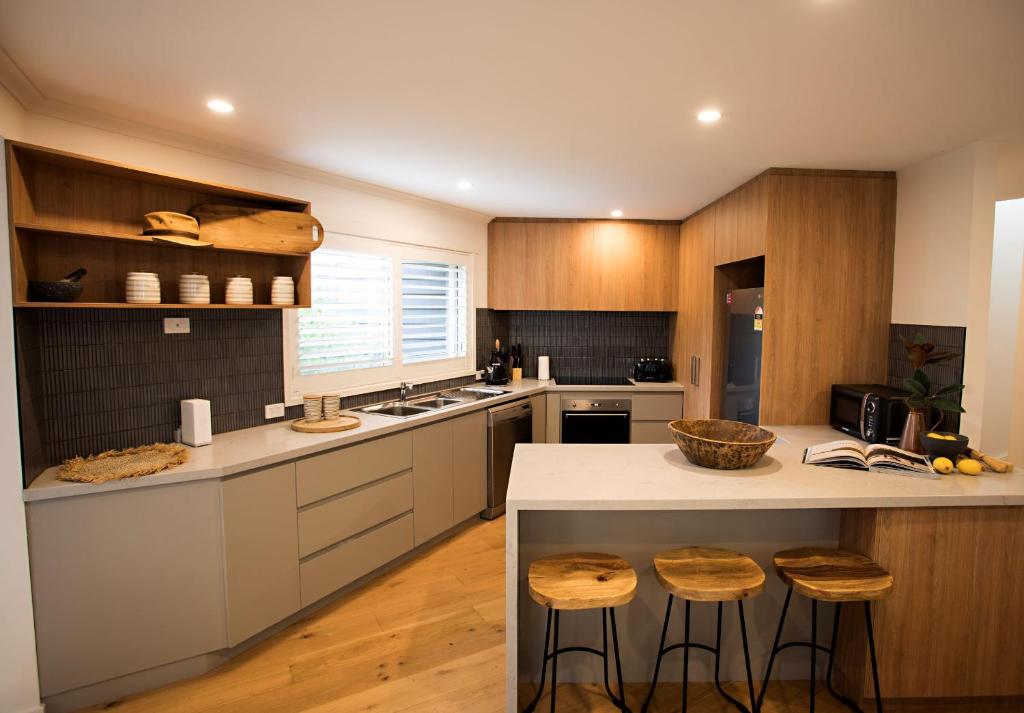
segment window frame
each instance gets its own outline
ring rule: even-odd
[[[349,370],[325,374],[299,375],[298,342],[298,327],[299,309],[282,309],[284,400],[288,406],[301,404],[303,394],[329,392],[349,396],[396,388],[404,382],[413,384],[476,375],[474,281],[474,253],[431,247],[325,231],[324,243],[320,248],[389,256],[392,261],[392,362],[390,366]],[[424,260],[464,266],[466,271],[466,356],[403,364],[402,335],[402,260]]]

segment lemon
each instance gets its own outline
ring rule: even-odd
[[[940,437],[944,440],[952,441],[956,441],[957,440],[956,436],[952,435],[945,435]]]
[[[926,434],[926,437],[931,438],[943,439],[944,438],[941,434],[934,432],[930,432]]]
[[[970,458],[966,458],[959,461],[957,468],[962,474],[974,476],[979,475],[982,470],[982,464],[978,461]]]
[[[948,458],[940,457],[933,460],[932,464],[935,470],[940,473],[945,474],[951,473],[954,467],[953,462]]]

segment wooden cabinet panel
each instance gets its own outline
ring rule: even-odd
[[[766,176],[760,176],[723,197],[712,208],[715,212],[715,265],[722,265],[764,255],[766,250],[767,214],[767,205]]]
[[[234,646],[290,615],[300,608],[298,545],[296,531],[295,484],[295,464],[287,464],[227,479],[222,482],[222,504],[224,524],[224,553],[229,645]]]
[[[454,523],[461,522],[480,513],[486,507],[487,491],[487,419],[486,410],[451,420],[453,497]]]
[[[685,414],[687,418],[709,417],[712,392],[710,376],[712,364],[712,327],[714,272],[714,237],[715,215],[712,210],[704,210],[685,221],[681,228],[679,264],[679,308],[676,319],[672,356],[677,380],[687,386],[687,394]]]
[[[842,512],[839,546],[868,554],[894,575],[895,584],[892,595],[874,605],[873,615],[882,695],[892,699],[1024,696],[1024,608],[1020,607],[1024,583],[1018,555],[1024,548],[1024,507],[937,507],[852,510]],[[837,657],[839,679],[846,693],[856,699],[873,696],[862,609],[857,605],[843,615]],[[974,710],[967,701],[959,710]]]
[[[313,456],[297,462],[297,502],[300,507],[373,481],[388,475],[410,469],[412,465],[412,436],[409,431],[372,441],[339,449],[325,454]]]
[[[298,548],[300,557],[306,557],[315,552],[413,509],[413,485],[411,472],[406,472],[343,495],[319,503],[301,511],[298,516]]]
[[[676,309],[678,260],[678,225],[673,223],[651,223],[604,221],[578,221],[530,222],[494,221],[489,225],[488,280],[489,306],[494,309],[672,311]]]
[[[774,175],[769,176],[769,224],[765,274],[765,301],[761,411],[762,424],[827,424],[830,389],[833,383],[885,383],[893,276],[896,180],[894,175]]]
[[[414,516],[410,514],[390,522],[303,561],[300,566],[300,576],[303,607],[310,605],[333,592],[399,557],[412,549],[414,544]]]
[[[227,644],[224,576],[222,566],[220,485],[215,479],[191,483],[134,489],[29,503],[27,509],[32,586],[41,692],[43,697],[224,648]]]
[[[451,426],[449,422],[443,422],[413,430],[413,465],[415,542],[417,546],[450,528],[454,524],[452,467],[453,461]]]

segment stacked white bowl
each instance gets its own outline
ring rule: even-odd
[[[272,281],[271,305],[291,305],[295,303],[295,289],[293,277],[288,276],[275,276]]]
[[[208,276],[195,273],[189,273],[191,274],[181,275],[179,281],[179,299],[182,304],[210,304],[210,285]]]
[[[157,304],[161,302],[159,277],[156,273],[142,272],[128,272],[126,279],[126,302],[131,303]]]
[[[235,305],[249,305],[253,304],[253,284],[251,278],[239,276],[228,278],[226,285],[226,294],[225,303]]]

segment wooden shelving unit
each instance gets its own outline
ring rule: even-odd
[[[311,204],[300,200],[169,175],[18,142],[6,142],[10,213],[12,278],[15,308],[283,309],[269,304],[271,280],[276,275],[291,275],[297,287],[297,307],[309,307],[311,296],[310,253],[253,250],[248,248],[192,247],[162,242],[141,234],[143,215],[159,209],[185,213],[198,204],[212,203],[309,213]],[[28,281],[58,279],[80,267],[88,271],[79,301],[68,303],[39,302],[29,299]],[[124,301],[124,281],[128,271],[156,272],[160,277],[163,298],[174,302],[155,304],[131,304]],[[211,305],[177,305],[179,275],[193,272],[208,275],[211,283]],[[255,305],[223,305],[226,279],[237,274],[253,278]]]

